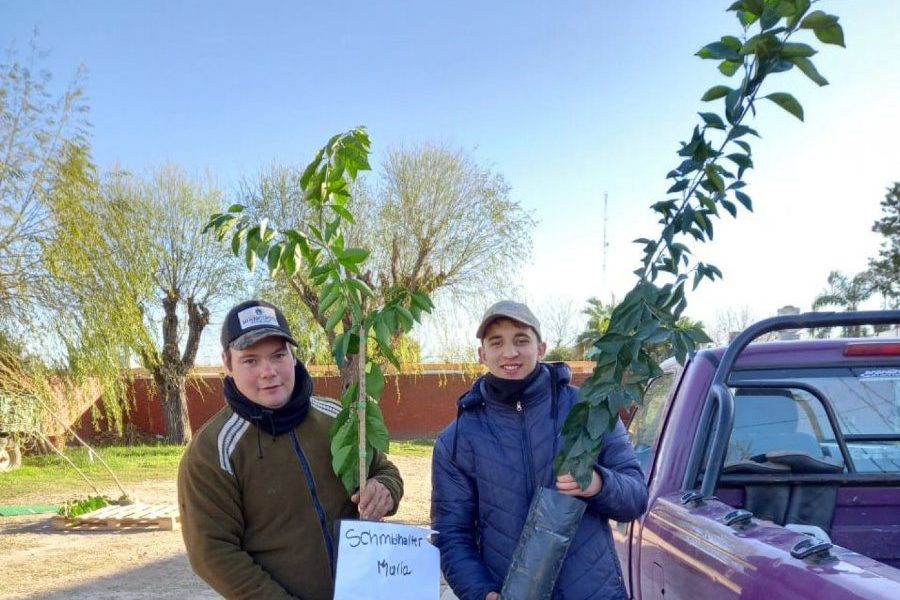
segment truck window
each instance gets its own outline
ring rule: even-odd
[[[807,455],[815,458],[841,456],[836,447],[829,444],[835,437],[823,406],[816,397],[802,389],[779,389],[733,388],[735,411],[734,424],[725,461],[725,466],[769,453],[794,453]]]
[[[644,396],[644,402],[635,411],[629,423],[628,428],[637,459],[646,477],[649,477],[649,469],[652,456],[651,454],[660,432],[665,403],[674,379],[674,373],[667,373],[650,382]]]
[[[821,404],[813,395],[799,389],[785,390],[796,407],[796,419],[788,405],[770,397],[766,408],[757,416],[749,415],[739,424],[741,381],[801,381],[820,391],[835,413],[837,425],[845,439],[856,472],[900,472],[900,367],[876,366],[761,370],[735,372],[731,380],[735,397],[735,427],[725,464],[747,454],[759,454],[757,446],[772,443],[772,436],[779,435],[795,447],[786,450],[816,449],[809,443],[812,438],[824,457],[841,458],[834,432]],[[759,441],[748,442],[753,433],[762,436]],[[759,394],[761,390],[748,390],[747,393]]]

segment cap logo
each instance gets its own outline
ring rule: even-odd
[[[279,326],[275,310],[269,307],[259,306],[255,306],[244,309],[237,314],[241,329],[244,330],[254,327],[263,326],[273,326],[278,328]]]

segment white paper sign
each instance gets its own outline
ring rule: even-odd
[[[390,523],[348,520],[340,521],[336,578],[335,600],[377,600],[381,599],[402,600],[438,600],[440,588],[439,550],[426,540],[431,530],[424,528]]]

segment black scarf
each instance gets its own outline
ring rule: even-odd
[[[530,384],[536,380],[540,372],[540,362],[533,371],[533,372],[523,379],[507,379],[501,378],[489,373],[484,377],[485,387],[485,391],[489,399],[505,404],[511,405],[521,398],[523,392]]]
[[[276,409],[269,409],[253,402],[240,392],[237,388],[232,377],[226,375],[223,386],[225,398],[230,407],[241,417],[249,421],[261,429],[275,436],[288,432],[305,419],[310,407],[310,398],[313,387],[312,380],[304,365],[298,359],[295,366],[295,377],[294,388],[286,404]]]

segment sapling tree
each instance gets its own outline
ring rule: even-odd
[[[354,222],[351,201],[351,185],[360,171],[369,170],[370,139],[365,128],[360,127],[331,138],[304,171],[299,181],[306,210],[297,212],[304,216],[294,228],[279,230],[266,218],[254,219],[243,214],[244,206],[235,203],[227,212],[213,215],[205,229],[214,231],[220,240],[230,237],[232,251],[237,255],[243,254],[251,272],[259,261],[266,265],[273,277],[283,276],[289,283],[301,269],[315,292],[318,315],[327,319],[324,328],[333,337],[332,352],[339,367],[349,365],[356,378],[346,388],[341,398],[342,408],[331,429],[332,466],[348,491],[363,489],[375,449],[388,452],[388,434],[378,402],[385,384],[383,369],[368,357],[367,344],[372,343],[388,361],[398,368],[400,364],[391,347],[392,336],[410,330],[424,312],[430,312],[433,305],[427,293],[395,285],[378,297],[372,290],[378,285],[369,271],[364,270],[370,250],[345,244],[343,227]],[[299,295],[307,290],[296,289]]]
[[[803,121],[803,107],[791,94],[763,89],[774,75],[796,68],[820,87],[828,83],[810,60],[817,51],[806,43],[794,41],[796,35],[811,33],[822,43],[844,46],[843,31],[836,16],[811,8],[811,0],[739,0],[726,9],[735,14],[741,29],[738,36],[726,35],[697,51],[699,58],[717,61],[718,70],[734,83],[712,87],[700,98],[704,102],[722,101],[722,110],[698,113],[702,122],[695,126],[689,140],[678,149],[679,164],[665,176],[672,181],[665,198],[650,207],[659,217],[660,231],[654,236],[635,240],[644,248],[641,264],[634,272],[639,280],[613,311],[606,330],[595,338],[588,354],[597,365],[580,389],[580,401],[571,411],[564,426],[565,441],[555,464],[558,473],[571,472],[586,489],[604,434],[615,426],[620,410],[641,402],[643,391],[650,380],[662,373],[650,349],[661,342],[670,343],[676,357],[682,363],[702,344],[710,341],[699,325],[680,320],[687,305],[685,287],[690,281],[694,289],[705,279],[712,281],[723,276],[716,266],[693,259],[686,240],[701,243],[713,239],[715,221],[725,212],[735,218],[740,208],[753,210],[743,177],[753,166],[750,139],[759,135],[747,122],[765,99]]]

